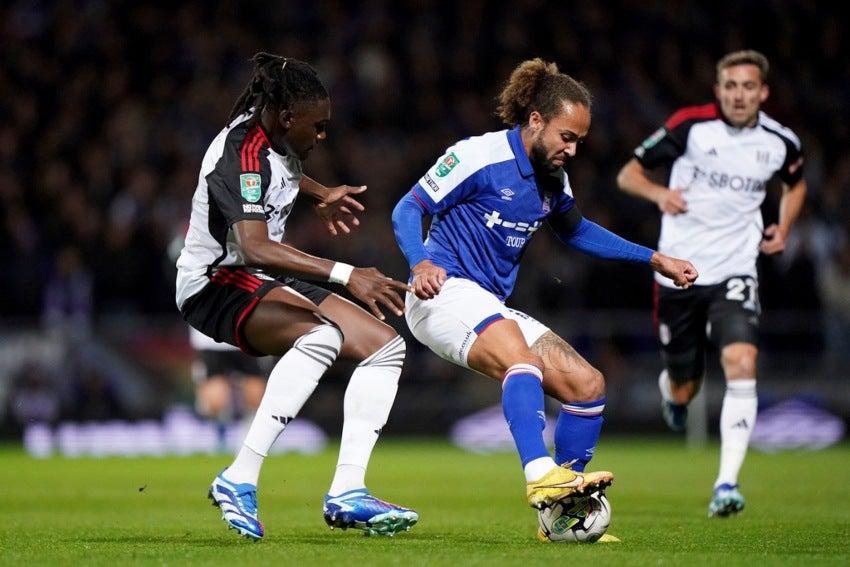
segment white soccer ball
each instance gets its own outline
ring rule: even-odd
[[[595,542],[606,532],[611,520],[611,504],[602,490],[587,496],[569,497],[557,502],[550,507],[538,511],[538,517],[541,535],[551,542],[578,542],[591,543]]]

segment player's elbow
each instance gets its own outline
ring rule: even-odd
[[[629,162],[620,169],[616,177],[616,182],[617,186],[621,191],[628,192],[631,185],[630,181],[631,179],[630,167],[633,162]]]

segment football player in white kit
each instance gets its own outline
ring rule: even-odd
[[[658,249],[666,253],[688,257],[700,270],[700,284],[686,290],[675,290],[666,280],[656,277],[656,322],[665,367],[659,377],[664,419],[673,430],[685,430],[687,405],[699,391],[704,375],[706,348],[711,340],[720,350],[720,361],[727,383],[720,416],[721,449],[720,464],[708,512],[709,516],[726,516],[739,513],[746,503],[738,488],[738,475],[744,461],[757,412],[756,380],[759,314],[757,259],[759,252],[774,254],[784,250],[786,238],[803,205],[807,189],[803,174],[803,159],[799,137],[759,109],[769,94],[767,79],[769,64],[765,55],[750,49],[726,54],[716,65],[715,103],[680,109],[635,150],[633,158],[624,165],[616,178],[622,190],[656,203],[662,214]],[[761,210],[768,181],[776,174],[783,185],[777,223],[764,228]],[[646,171],[659,167],[670,167],[667,186],[652,181]]]
[[[268,450],[311,395],[321,377],[338,357],[358,362],[350,378],[343,403],[344,421],[337,467],[323,506],[324,519],[331,528],[358,528],[373,534],[390,535],[409,528],[419,520],[415,511],[375,498],[365,488],[365,472],[374,446],[393,405],[406,352],[404,340],[384,321],[383,307],[401,316],[405,306],[399,292],[409,289],[408,284],[389,278],[375,268],[360,268],[311,255],[283,243],[285,224],[299,192],[311,197],[331,233],[348,232],[347,223],[358,224],[352,212],[363,208],[352,196],[366,188],[346,186],[329,189],[302,175],[301,163],[325,136],[330,116],[330,98],[314,69],[306,63],[262,52],[254,55],[254,75],[234,106],[227,125],[212,142],[203,159],[184,245],[178,259],[176,302],[185,320],[204,334],[256,356],[273,355],[281,357],[270,373],[264,394],[242,446],[232,463],[213,479],[208,495],[221,511],[224,522],[247,538],[261,539],[265,530],[257,515],[257,483]],[[371,314],[349,300],[302,279],[342,284],[371,310]]]
[[[602,427],[605,392],[604,376],[560,337],[529,315],[505,306],[505,300],[513,290],[521,257],[534,234],[547,222],[561,241],[592,256],[647,264],[679,286],[689,287],[698,275],[691,264],[625,240],[583,217],[576,205],[564,166],[588,132],[591,120],[591,94],[583,84],[560,72],[555,64],[536,59],[523,62],[513,72],[500,96],[499,115],[509,129],[464,139],[451,146],[397,204],[392,215],[397,241],[411,268],[412,291],[406,294],[406,320],[413,335],[443,358],[495,380],[502,385],[502,404],[524,471],[528,504],[540,509],[568,496],[586,494],[609,486],[614,476],[608,471],[585,472]],[[551,456],[543,437],[546,393],[562,403],[555,432],[555,457]],[[425,216],[431,216],[430,229],[424,243],[421,227]]]

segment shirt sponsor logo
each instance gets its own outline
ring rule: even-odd
[[[450,173],[452,169],[454,169],[460,161],[455,154],[451,152],[443,158],[443,160],[437,165],[436,172],[437,177],[444,177]]]
[[[693,172],[692,180],[695,182],[701,182],[714,189],[728,189],[736,192],[757,193],[761,193],[765,191],[765,183],[763,180],[739,175],[733,175],[720,171],[706,171],[696,167]]]
[[[260,199],[261,193],[261,179],[259,174],[253,173],[245,173],[240,175],[240,188],[242,197],[248,202],[255,203]]]
[[[532,234],[538,230],[541,224],[539,221],[535,221],[532,225],[526,222],[515,222],[502,219],[499,211],[494,211],[491,213],[483,215],[487,222],[486,224],[487,228],[492,228],[495,226],[501,226],[505,228],[516,230],[518,232]]]

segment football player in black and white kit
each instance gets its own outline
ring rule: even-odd
[[[229,526],[248,538],[261,539],[265,531],[258,518],[256,492],[261,466],[271,447],[315,389],[320,378],[338,357],[358,362],[345,391],[342,438],[336,471],[324,503],[324,518],[330,527],[359,528],[374,534],[391,535],[410,528],[419,519],[415,511],[370,496],[364,485],[369,458],[393,404],[405,355],[405,342],[386,322],[382,308],[401,316],[405,305],[399,293],[409,289],[406,283],[389,278],[375,268],[361,268],[317,257],[283,243],[286,220],[299,193],[312,197],[331,234],[349,233],[348,224],[359,224],[354,212],[363,208],[353,196],[366,187],[342,186],[330,189],[303,175],[301,163],[323,138],[330,118],[330,97],[310,64],[262,52],[253,56],[254,76],[236,102],[226,127],[214,138],[203,159],[193,201],[189,228],[178,260],[176,303],[186,321],[204,334],[256,356],[272,355],[281,357],[269,374],[266,390],[242,446],[231,465],[214,478],[208,494]],[[372,313],[317,285],[303,279],[340,283]]]
[[[621,190],[656,203],[662,214],[658,249],[666,254],[689,258],[700,272],[700,284],[681,291],[656,275],[656,320],[665,368],[658,377],[665,420],[675,431],[685,429],[687,404],[696,396],[704,376],[706,345],[711,340],[720,350],[720,362],[727,382],[720,418],[721,449],[719,470],[709,508],[709,516],[727,516],[742,511],[745,501],[738,488],[738,475],[742,466],[757,413],[756,379],[759,314],[757,262],[758,253],[775,254],[783,250],[790,230],[803,205],[807,189],[803,174],[803,159],[799,137],[760,109],[769,94],[767,57],[751,49],[726,54],[716,65],[715,103],[681,109],[636,149],[633,158],[622,167],[616,179]],[[783,184],[777,223],[764,228],[761,210],[768,183],[775,174]],[[661,166],[671,168],[666,187],[650,180],[647,171]]]

